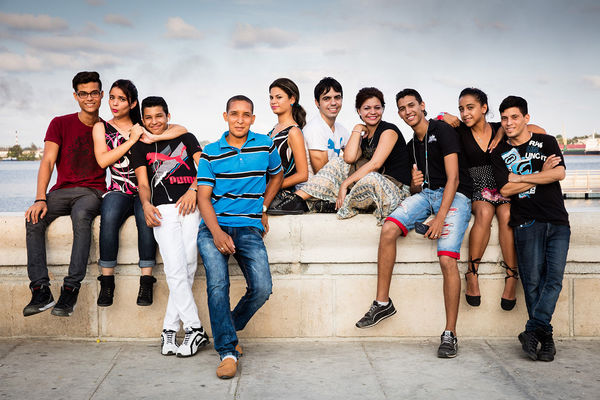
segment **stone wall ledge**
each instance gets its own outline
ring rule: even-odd
[[[274,281],[274,294],[240,336],[254,338],[377,338],[438,336],[443,328],[444,318],[441,274],[437,260],[435,243],[413,232],[398,241],[398,251],[391,292],[398,314],[386,322],[367,330],[355,329],[354,324],[368,308],[375,293],[377,247],[380,229],[371,215],[360,215],[348,220],[339,220],[332,214],[270,217],[271,229],[265,240],[268,249]],[[30,298],[26,266],[25,227],[23,215],[0,215],[0,297],[4,306],[0,312],[0,337],[60,337],[117,339],[122,338],[154,338],[160,331],[168,294],[160,257],[155,273],[159,281],[155,288],[155,303],[149,307],[135,306],[139,277],[136,228],[132,217],[126,222],[120,233],[121,243],[117,269],[115,305],[100,309],[95,304],[99,287],[97,276],[99,217],[94,222],[88,274],[83,282],[77,309],[71,318],[56,318],[46,312],[27,318],[22,317],[22,309]],[[572,212],[570,216],[572,233],[565,278],[553,322],[557,337],[600,337],[600,242],[597,235],[600,212]],[[513,337],[523,329],[526,313],[522,290],[519,284],[517,308],[510,312],[501,311],[499,304],[505,276],[500,264],[502,258],[497,238],[497,227],[494,221],[490,241],[480,268],[481,307],[469,307],[464,300],[464,283],[459,315],[458,332],[463,337]],[[60,217],[48,229],[48,260],[53,292],[56,298],[69,261],[72,239],[71,223],[69,217]],[[194,291],[202,322],[209,328],[203,267],[199,264]],[[245,289],[245,283],[234,261],[231,262],[231,298],[234,305]],[[466,272],[467,234],[461,252],[460,273]]]

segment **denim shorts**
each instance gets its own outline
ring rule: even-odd
[[[437,241],[437,256],[445,255],[456,259],[460,259],[460,250],[464,235],[469,223],[471,215],[471,200],[461,193],[457,192],[454,197],[453,201],[445,219],[442,231],[441,236]],[[394,223],[402,230],[402,236],[406,236],[409,230],[413,229],[416,222],[424,222],[430,215],[438,212],[441,205],[444,188],[433,190],[426,188],[419,193],[413,195],[405,199],[398,208],[385,219]]]

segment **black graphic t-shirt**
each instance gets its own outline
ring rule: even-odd
[[[184,194],[196,179],[196,168],[193,158],[194,154],[202,151],[201,147],[193,134],[187,133],[174,139],[147,144],[138,141],[132,148],[131,161],[134,169],[146,165],[151,192],[151,203],[156,206],[163,204],[174,204]]]
[[[565,166],[563,155],[554,136],[542,134],[532,134],[530,140],[516,147],[511,145],[506,141],[502,141],[492,153],[491,157],[495,178],[500,189],[508,182],[509,173],[524,175],[540,172],[547,157],[553,154],[562,157],[559,166]],[[524,192],[511,196],[511,215],[509,225],[514,227],[534,220],[561,225],[569,225],[568,214],[565,208],[559,181],[548,184],[539,184]]]
[[[461,144],[457,132],[449,125],[442,121],[430,119],[429,122],[428,131],[422,141],[418,140],[414,135],[407,145],[411,164],[416,163],[419,170],[424,174],[424,178],[427,182],[424,186],[434,190],[446,186],[447,178],[444,161],[444,157],[453,153],[457,153],[459,162],[459,185],[456,192],[461,193],[471,200],[472,194],[472,181],[470,176],[463,156],[461,153]]]

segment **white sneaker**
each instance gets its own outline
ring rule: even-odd
[[[176,354],[178,350],[178,346],[176,340],[176,331],[163,329],[161,336],[161,354],[167,356]]]
[[[177,357],[188,357],[192,356],[197,353],[198,349],[208,344],[209,342],[208,337],[203,328],[204,327],[198,328],[191,328],[186,330],[185,336],[183,341],[179,347],[176,353]]]

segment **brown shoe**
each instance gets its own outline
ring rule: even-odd
[[[241,357],[243,356],[243,350],[241,346],[241,345],[237,344],[239,345],[236,345],[235,349],[238,353],[240,358]]]
[[[232,358],[228,357],[221,361],[221,362],[217,368],[216,373],[219,379],[228,379],[232,378],[236,375],[238,362]]]

